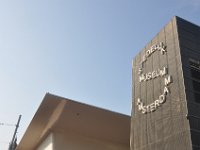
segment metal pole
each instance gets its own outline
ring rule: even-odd
[[[12,140],[9,146],[9,150],[14,150],[15,149],[14,145],[15,145],[14,141],[16,141],[16,135],[19,125],[21,118],[22,115],[19,115],[18,121],[16,125],[15,131],[14,132]]]

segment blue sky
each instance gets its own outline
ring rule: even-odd
[[[52,0],[36,0],[32,1],[18,0],[19,1],[10,0],[6,1],[2,0],[0,4],[0,99],[1,103],[0,108],[0,123],[16,124],[19,114],[23,114],[18,134],[20,140],[43,98],[46,92],[50,93],[100,107],[130,115],[131,109],[131,62],[133,57],[145,46],[174,15],[177,15],[192,22],[200,25],[200,0],[172,0],[164,1],[156,0],[152,1],[142,0],[138,1],[128,0]],[[14,131],[14,126],[0,126],[0,150],[6,150],[6,149]]]

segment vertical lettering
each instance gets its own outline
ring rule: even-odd
[[[156,78],[156,71],[153,71],[152,73],[152,77],[153,79]]]
[[[155,100],[155,108],[159,107],[160,105],[159,100]]]
[[[164,42],[160,42],[159,47],[159,49],[162,55],[164,55],[164,54],[166,51],[166,46],[162,43]]]
[[[156,45],[153,45],[151,48],[151,53],[154,53],[152,52],[156,51]]]
[[[150,71],[147,75],[146,73],[146,80],[150,80],[151,78],[151,73]]]
[[[150,110],[151,112],[155,111],[156,107],[155,108],[155,103],[151,103],[153,104],[150,104]]]
[[[146,60],[146,56],[144,55],[143,54],[141,64],[143,64]]]
[[[139,106],[138,104],[138,110],[141,111],[144,109],[143,103],[142,102]]]
[[[142,112],[144,114],[146,114],[147,113],[146,106],[144,106]]]
[[[150,49],[146,50],[144,53],[144,55],[142,55],[140,65],[138,69],[139,82],[147,81],[153,79],[154,79],[158,77],[163,77],[164,75],[164,90],[162,94],[160,95],[158,99],[157,99],[152,103],[148,105],[144,105],[144,104],[139,97],[137,100],[137,104],[139,112],[140,111],[144,114],[149,113],[154,111],[160,106],[164,103],[166,102],[167,94],[171,92],[170,91],[168,87],[169,84],[173,82],[172,79],[173,78],[169,75],[167,75],[168,73],[168,68],[166,67],[164,67],[160,69],[159,68],[150,72],[145,73],[143,70],[144,65],[144,61],[145,63],[150,55],[151,56],[155,51],[160,51],[160,52],[163,56],[167,51],[167,46],[165,46],[163,42],[158,43],[160,44],[156,44],[150,47]]]
[[[138,98],[137,100],[137,104],[138,106],[141,102],[140,98]]]
[[[167,74],[167,68],[165,66],[162,71],[161,69],[160,71],[160,75],[163,76],[166,74]]]
[[[146,56],[149,57],[151,53],[151,51],[149,50],[146,51]]]
[[[169,89],[166,87],[164,87],[164,95],[167,95],[169,93]]]
[[[172,82],[172,80],[171,76],[169,76],[165,78],[164,83],[166,86]]]
[[[139,82],[143,82],[141,81],[145,80],[145,78],[144,74],[141,74],[139,77]]]
[[[139,68],[138,73],[139,74],[143,73],[142,72],[142,68]]]
[[[159,96],[159,100],[162,105],[165,101],[166,99],[166,96],[162,94],[162,95]]]

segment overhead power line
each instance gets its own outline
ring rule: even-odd
[[[13,124],[0,122],[0,126],[16,126],[16,124]]]

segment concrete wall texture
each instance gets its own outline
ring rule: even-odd
[[[200,94],[197,92],[200,92],[200,73],[198,79],[198,65],[200,58],[200,27],[184,20],[178,17],[174,17],[140,52],[133,60],[133,80],[132,112],[131,127],[131,150],[200,150]],[[191,65],[196,65],[195,71],[191,70]]]
[[[179,41],[182,64],[183,74],[184,79],[185,89],[187,104],[188,111],[187,118],[189,120],[190,126],[190,131],[192,143],[193,150],[199,150],[200,148],[200,27],[184,20],[178,18],[177,22],[179,37]]]

